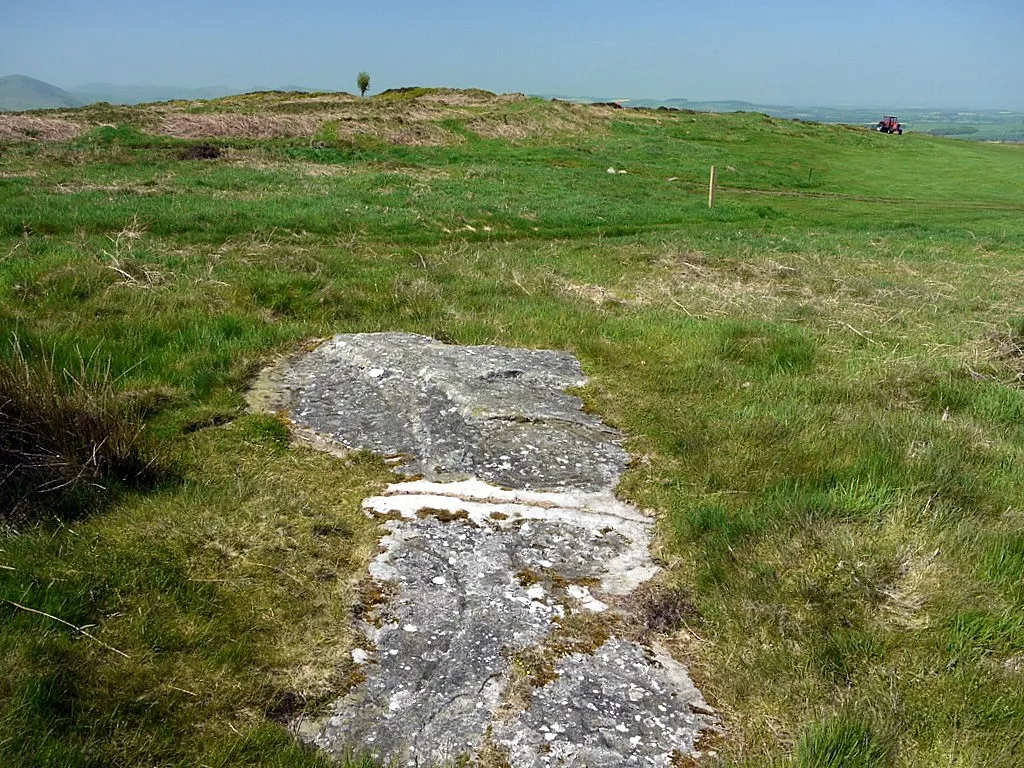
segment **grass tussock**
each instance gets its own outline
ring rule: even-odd
[[[992,340],[992,356],[1007,375],[1018,384],[1024,384],[1024,317],[1016,317],[1008,323],[1009,327],[999,333],[995,334]]]
[[[11,526],[44,518],[82,515],[109,500],[121,489],[151,486],[160,473],[144,434],[144,417],[139,401],[128,399],[119,390],[109,364],[79,354],[72,369],[59,364],[53,354],[29,361],[15,337],[9,354],[0,358],[0,521]]]
[[[796,748],[795,768],[888,768],[892,763],[891,758],[897,745],[890,735],[880,733],[878,727],[867,719],[845,712],[825,722],[812,725],[801,735]]]

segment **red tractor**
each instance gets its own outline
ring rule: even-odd
[[[902,135],[903,131],[903,127],[898,121],[898,117],[891,115],[886,115],[876,124],[875,129],[876,131],[889,134],[897,134]]]

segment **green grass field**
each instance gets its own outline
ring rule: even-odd
[[[696,609],[670,643],[727,725],[710,765],[852,768],[1020,766],[1024,752],[1024,149],[735,115],[619,111],[473,93],[421,91],[358,99],[277,94],[134,108],[110,107],[0,117],[0,358],[36,370],[104,369],[110,409],[129,408],[146,425],[141,439],[160,473],[145,486],[113,484],[66,514],[42,496],[30,520],[0,511],[0,764],[7,766],[315,766],[326,761],[296,744],[281,722],[325,704],[357,679],[348,653],[377,533],[358,503],[390,479],[386,467],[369,455],[340,460],[291,444],[280,421],[247,413],[242,395],[257,371],[276,356],[336,332],[406,330],[449,341],[566,349],[579,356],[590,378],[585,400],[628,434],[635,461],[619,492],[658,516],[657,556]],[[217,147],[216,160],[181,159],[200,142]],[[719,168],[718,203],[707,209],[709,166]]]

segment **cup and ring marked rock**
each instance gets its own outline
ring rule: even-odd
[[[628,460],[621,434],[582,409],[582,402],[566,390],[586,383],[580,365],[572,355],[549,350],[450,345],[407,332],[339,335],[275,368],[267,378],[273,391],[263,402],[286,413],[296,429],[324,448],[369,450],[389,459],[398,473],[412,479],[390,485],[382,495],[364,500],[365,511],[382,517],[387,532],[369,571],[391,597],[362,616],[367,644],[352,655],[364,667],[365,679],[337,701],[323,720],[303,725],[304,738],[333,755],[364,752],[395,765],[446,765],[487,752],[515,768],[538,766],[663,766],[700,753],[696,743],[703,732],[718,730],[717,721],[684,669],[645,633],[629,632],[628,595],[658,572],[649,554],[652,519],[613,495]]]

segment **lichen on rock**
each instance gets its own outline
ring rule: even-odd
[[[363,502],[367,513],[382,517],[387,532],[369,571],[391,597],[368,607],[361,618],[368,641],[355,660],[365,666],[365,680],[336,702],[327,718],[304,726],[305,738],[332,754],[363,751],[401,765],[439,765],[498,751],[510,766],[668,766],[675,755],[693,755],[701,732],[718,726],[684,669],[655,644],[616,630],[626,597],[658,572],[649,555],[651,518],[613,496],[628,459],[619,433],[583,410],[581,401],[565,391],[586,382],[577,360],[561,352],[493,347],[457,347],[407,333],[340,335],[274,372],[275,402],[301,430],[327,445],[370,450],[393,459],[398,472],[410,478]]]
[[[462,347],[407,333],[339,335],[294,361],[278,379],[290,396],[286,402],[291,420],[300,428],[308,428],[349,448],[364,449],[400,460],[396,468],[404,474],[439,480],[478,479],[495,485],[516,488],[607,488],[618,477],[628,459],[616,432],[580,409],[580,401],[564,390],[585,383],[582,369],[572,356],[548,350],[511,349],[493,346]]]

